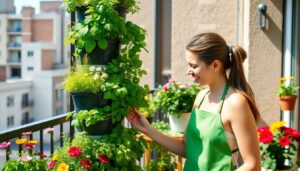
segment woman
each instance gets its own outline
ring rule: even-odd
[[[223,38],[219,35],[215,33],[204,33],[195,36],[187,46],[185,55],[188,66],[187,74],[192,77],[199,86],[208,85],[209,88],[200,92],[195,101],[193,110],[190,117],[189,122],[182,140],[177,140],[161,133],[150,126],[148,121],[135,109],[131,107],[131,114],[126,117],[133,126],[148,136],[173,153],[186,157],[184,171],[205,171],[234,170],[237,163],[237,155],[239,150],[244,162],[237,170],[257,171],[260,170],[260,159],[259,146],[256,129],[256,122],[258,122],[260,115],[255,103],[253,93],[245,78],[242,64],[246,57],[245,51],[240,46],[228,46]],[[228,70],[229,76],[226,75]]]

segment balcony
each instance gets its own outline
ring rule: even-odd
[[[21,104],[22,110],[23,108],[32,107],[34,104],[34,100],[24,100],[26,101],[22,101]]]
[[[7,30],[8,35],[21,35],[22,33],[22,28],[20,27],[9,27]]]
[[[7,48],[10,49],[15,50],[13,49],[20,50],[21,48],[21,43],[12,41],[13,42],[9,42],[7,45]]]
[[[20,64],[21,62],[21,57],[19,56],[15,56],[8,58],[7,61],[8,64]]]

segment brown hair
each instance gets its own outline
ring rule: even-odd
[[[225,40],[219,35],[215,33],[203,33],[195,36],[186,47],[186,49],[197,54],[199,58],[203,61],[208,65],[212,63],[215,60],[219,60],[223,65],[225,70],[230,69],[229,77],[228,80],[230,85],[234,90],[243,95],[247,99],[256,122],[259,122],[260,114],[256,105],[253,92],[251,88],[247,82],[245,77],[242,63],[243,63],[246,58],[246,53],[242,47],[236,46],[231,46],[232,51],[230,56],[230,49]]]

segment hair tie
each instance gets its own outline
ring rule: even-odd
[[[232,54],[232,45],[227,45],[228,49],[229,56],[230,55]]]

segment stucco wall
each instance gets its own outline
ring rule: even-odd
[[[262,122],[270,123],[274,121],[278,121],[280,118],[280,113],[278,99],[275,93],[279,83],[281,74],[281,62],[282,55],[281,51],[282,47],[282,36],[283,14],[282,15],[283,7],[283,1],[255,0],[250,1],[250,13],[249,22],[246,26],[248,25],[249,29],[249,35],[244,37],[247,37],[249,42],[249,52],[248,50],[249,57],[248,66],[249,64],[248,73],[248,79],[256,97],[256,101],[261,112],[262,116]],[[259,29],[257,26],[258,16],[257,7],[259,3],[263,3],[267,5],[267,27],[264,29]]]

